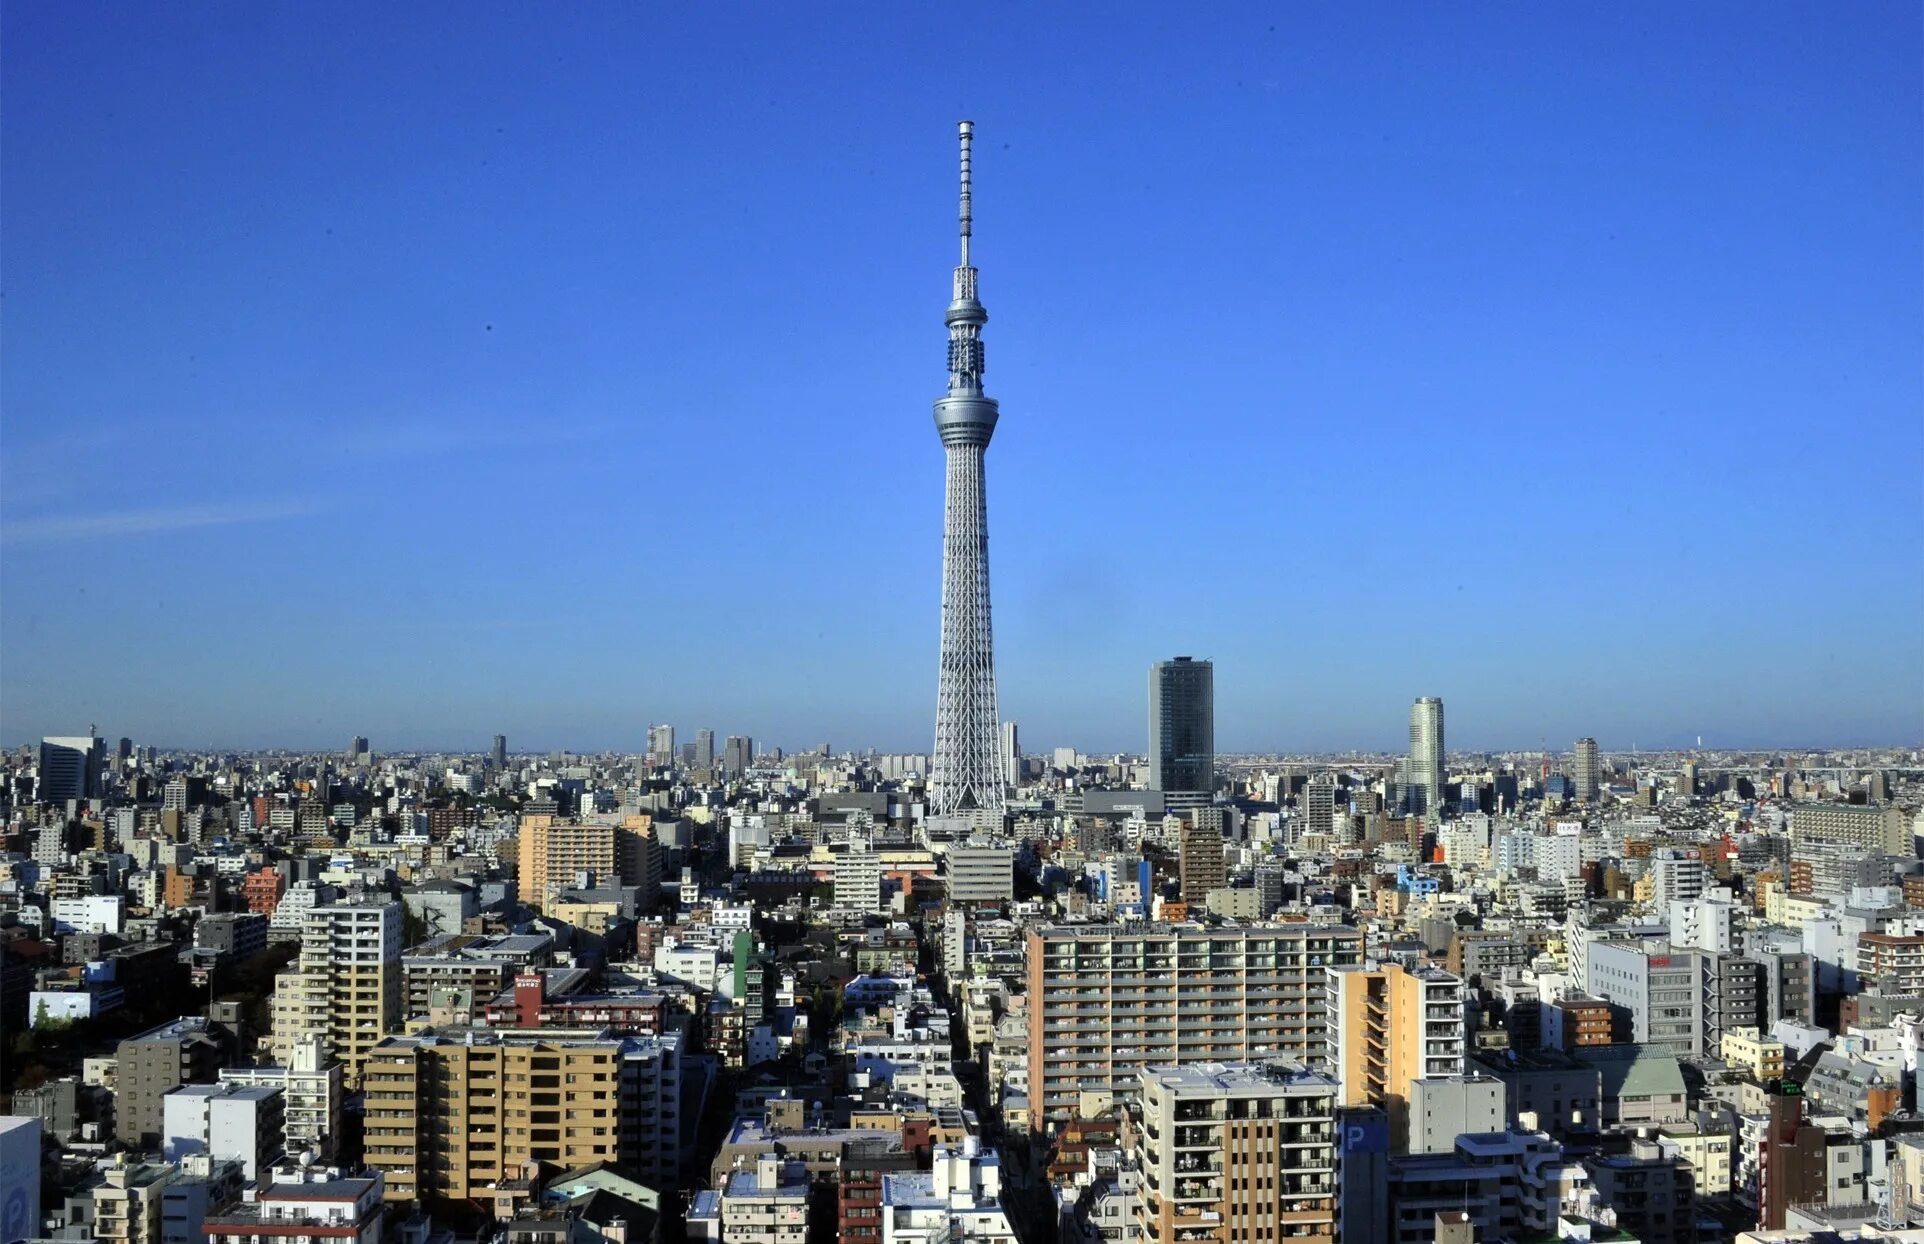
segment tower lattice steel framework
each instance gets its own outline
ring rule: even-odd
[[[977,272],[970,262],[972,122],[960,122],[960,265],[954,269],[953,297],[945,316],[949,334],[947,395],[934,402],[934,418],[946,456],[940,667],[933,762],[929,793],[932,815],[946,816],[973,810],[1000,810],[1004,804],[991,622],[984,457],[998,418],[998,404],[983,392],[984,352],[980,333],[988,314],[977,298]]]

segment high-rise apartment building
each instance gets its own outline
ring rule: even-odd
[[[258,1179],[285,1150],[285,1094],[278,1086],[244,1085],[224,1083],[182,1085],[163,1097],[162,1152],[167,1161],[176,1162],[196,1153],[240,1160],[245,1179],[250,1183]]]
[[[715,760],[714,731],[710,728],[701,728],[696,731],[694,765],[697,771],[707,772],[713,769]]]
[[[1215,759],[1213,704],[1213,663],[1181,655],[1171,660],[1155,662],[1149,672],[1148,736],[1149,788],[1171,794],[1208,797],[1213,791]]]
[[[1466,1038],[1462,980],[1439,969],[1353,963],[1330,966],[1326,972],[1327,1023],[1330,1073],[1339,1083],[1342,1105],[1383,1107],[1388,1117],[1394,1146],[1408,1148],[1410,1088],[1418,1080],[1445,1079],[1463,1075]]]
[[[1426,696],[1417,699],[1412,706],[1410,717],[1407,786],[1408,811],[1431,818],[1441,814],[1446,776],[1444,706],[1440,697]]]
[[[343,1084],[350,1090],[360,1087],[361,1068],[369,1051],[401,1022],[403,909],[397,902],[332,904],[310,908],[304,915],[300,951],[293,967],[278,976],[272,1003],[273,1045],[277,1060],[291,1062],[305,1039],[321,1036],[329,1053],[343,1064]]]
[[[385,1038],[368,1056],[365,1076],[367,1165],[383,1174],[388,1201],[455,1200],[490,1196],[490,1186],[535,1164],[563,1170],[618,1160],[634,1166],[641,1177],[666,1189],[678,1178],[684,1138],[680,1122],[681,1054],[679,1033],[656,1038],[613,1037],[595,1028],[532,1031],[464,1028]]]
[[[674,728],[671,724],[649,725],[647,737],[647,754],[649,763],[657,767],[671,767],[675,760],[675,735]]]
[[[577,887],[583,875],[591,877],[593,885],[618,884],[643,886],[644,900],[650,903],[661,879],[661,849],[655,838],[650,817],[643,815],[626,817],[620,824],[567,822],[549,814],[530,814],[522,816],[516,839],[517,882],[520,900],[543,910],[557,891]]]
[[[1142,1177],[1141,1195],[1136,1201],[1135,1237],[1149,1244],[1167,1244],[1201,1238],[1226,1241],[1335,1240],[1337,1209],[1337,1087],[1333,1080],[1286,1062],[1236,1062],[1223,1064],[1145,1066],[1136,1073],[1144,1123],[1137,1134],[1137,1161]]]
[[[59,736],[42,738],[39,753],[38,776],[36,784],[36,801],[45,804],[56,804],[93,798],[101,794],[105,740],[91,736]]]
[[[1880,851],[1905,857],[1912,856],[1911,817],[1904,808],[1799,801],[1790,807],[1790,824],[1793,841],[1800,844],[1807,839],[1821,839],[1851,843],[1864,851]]]
[[[157,1147],[162,1134],[164,1097],[182,1084],[211,1082],[226,1053],[226,1033],[202,1016],[180,1018],[120,1042],[116,1051],[115,1096],[115,1121],[119,1140],[131,1145]]]
[[[324,1037],[313,1035],[297,1042],[291,1060],[283,1066],[234,1067],[222,1069],[218,1077],[223,1084],[277,1088],[283,1092],[285,1101],[284,1124],[287,1148],[291,1152],[312,1151],[325,1162],[334,1156],[341,1127],[341,1114],[344,1097],[342,1064],[327,1054]]]
[[[1179,890],[1182,900],[1199,908],[1205,902],[1210,891],[1226,886],[1225,842],[1218,817],[1191,816],[1183,821],[1179,841]]]
[[[1584,804],[1596,803],[1600,788],[1600,759],[1597,741],[1593,738],[1585,737],[1577,740],[1574,747],[1572,780],[1574,785],[1577,799]]]
[[[935,402],[934,415],[946,462],[938,699],[929,801],[932,814],[947,817],[973,810],[999,811],[1004,805],[991,618],[984,456],[999,418],[999,404],[984,391],[985,356],[981,333],[988,316],[978,297],[977,270],[971,265],[971,121],[960,122],[960,263],[953,272],[953,295],[945,316],[949,336],[947,393]]]
[[[881,908],[882,868],[880,856],[866,847],[851,847],[835,856],[832,871],[833,897],[836,908],[858,912],[876,912]]]
[[[1662,848],[1651,853],[1649,866],[1652,883],[1652,904],[1655,911],[1667,918],[1671,903],[1687,902],[1701,898],[1711,880],[1710,870],[1698,848]]]
[[[1336,786],[1334,778],[1326,774],[1317,774],[1299,792],[1299,805],[1301,820],[1298,837],[1308,834],[1330,835],[1334,830]]]
[[[1365,935],[1354,927],[1295,924],[1221,926],[1126,924],[1045,926],[1029,931],[1027,949],[1031,1122],[1036,1131],[1052,1131],[1076,1113],[1084,1093],[1123,1092],[1139,1067],[1152,1063],[1193,1063],[1282,1057],[1320,1068],[1326,1054],[1325,968],[1362,961]]]
[[[1020,784],[1022,777],[1022,764],[1017,722],[1006,721],[1001,724],[1000,756],[1003,769],[1004,786],[1012,789]]]

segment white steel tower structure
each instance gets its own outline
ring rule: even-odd
[[[934,752],[929,794],[932,815],[949,816],[973,810],[1001,810],[1004,797],[991,626],[983,456],[998,419],[998,405],[983,392],[984,352],[980,334],[988,315],[977,297],[977,272],[970,262],[972,121],[960,122],[960,265],[954,269],[953,296],[945,317],[949,335],[947,394],[934,403],[934,420],[945,450],[946,471],[939,683]]]

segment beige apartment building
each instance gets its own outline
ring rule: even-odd
[[[1196,1241],[1336,1240],[1336,1083],[1288,1062],[1148,1066],[1137,1071],[1144,1122],[1136,1140],[1143,1187],[1136,1205],[1138,1238],[1153,1244]]]
[[[300,952],[293,967],[278,976],[272,1002],[272,1047],[278,1063],[291,1066],[306,1039],[320,1036],[328,1052],[343,1064],[343,1086],[352,1091],[360,1086],[361,1067],[369,1051],[402,1022],[402,906],[390,902],[336,904],[312,908],[304,916]]]
[[[1397,964],[1341,964],[1326,969],[1330,1071],[1340,1085],[1342,1106],[1377,1106],[1387,1110],[1392,1140],[1400,1149],[1408,1145],[1410,1085],[1418,1080],[1461,1076],[1464,1072],[1465,1026],[1461,979],[1432,967],[1408,970]]]
[[[660,883],[660,854],[649,815],[628,816],[620,824],[568,822],[543,813],[522,816],[516,841],[517,881],[521,901],[545,911],[555,891],[574,887],[580,874],[592,874],[598,884],[640,885],[647,889]]]
[[[540,1034],[482,1028],[386,1038],[368,1057],[365,1075],[367,1165],[383,1174],[387,1201],[491,1198],[491,1183],[520,1177],[538,1167],[553,1171],[618,1160],[621,1126],[623,1041],[593,1029],[556,1029]]]
[[[1029,931],[1027,947],[1031,1127],[1049,1133],[1088,1107],[1099,1107],[1134,1084],[1137,1069],[1144,1065],[1287,1058],[1318,1068],[1326,1055],[1326,968],[1362,961],[1365,935],[1355,927],[1303,924],[1264,924],[1224,927],[1138,924],[1048,926]]]
[[[1747,1070],[1759,1083],[1783,1077],[1786,1064],[1786,1048],[1783,1043],[1770,1038],[1753,1026],[1728,1030],[1722,1034],[1720,1054],[1727,1064]]]

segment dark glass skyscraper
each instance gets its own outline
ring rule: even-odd
[[[1153,664],[1149,676],[1149,742],[1150,788],[1164,792],[1211,793],[1214,786],[1213,663],[1183,656]]]

